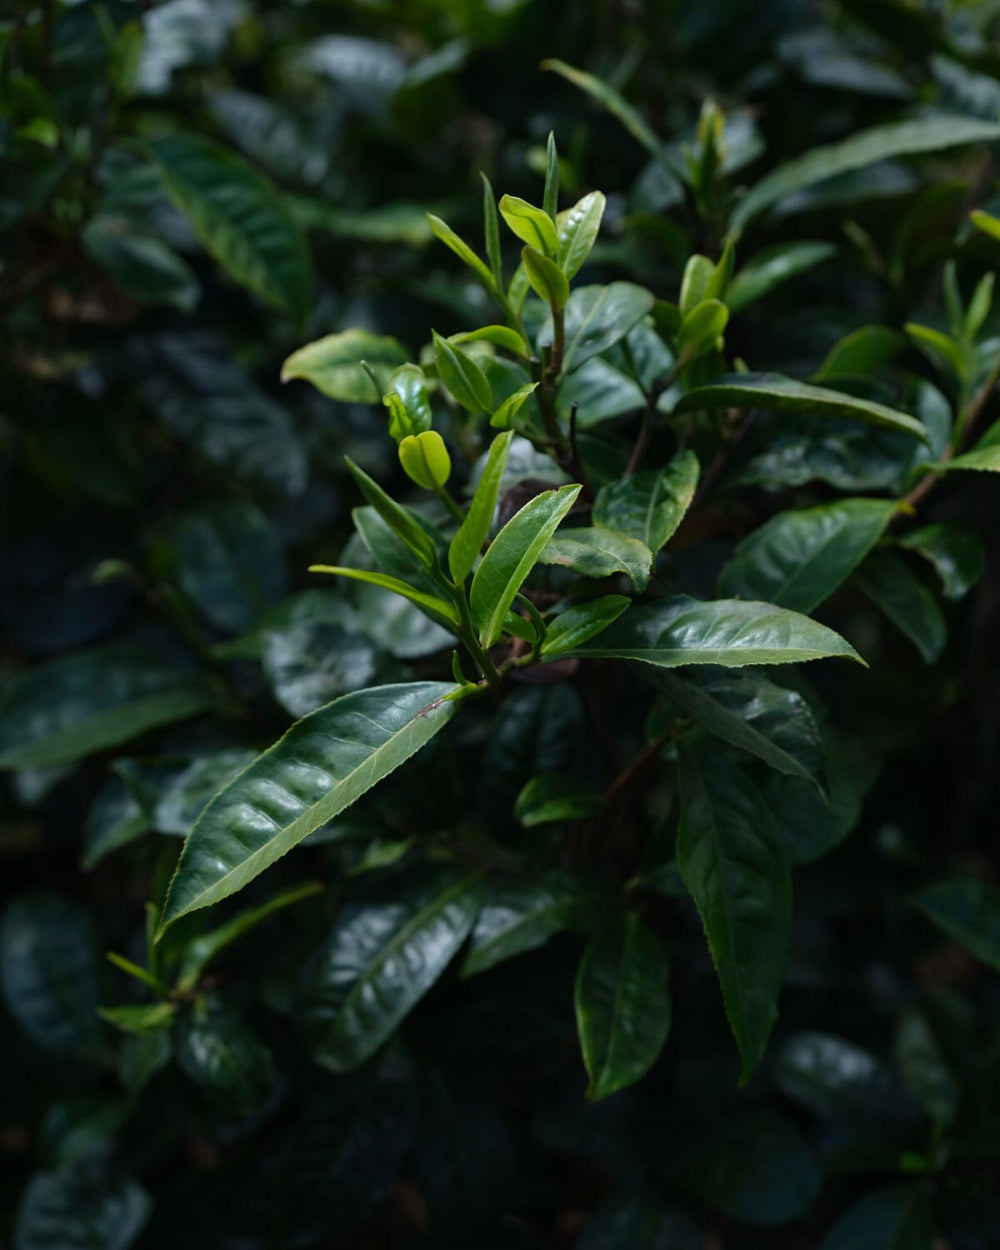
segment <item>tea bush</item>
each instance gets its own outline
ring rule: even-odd
[[[0,847],[9,897],[0,916],[2,1232],[14,1250],[365,1247],[982,1250],[1000,1242],[1000,894],[997,889],[997,569],[1000,337],[992,290],[1000,243],[1000,7],[923,0],[548,6],[540,0],[252,3],[247,0],[17,3],[3,19],[0,227],[4,340]]]

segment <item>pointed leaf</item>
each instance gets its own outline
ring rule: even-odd
[[[506,615],[521,586],[537,562],[542,550],[574,502],[581,489],[580,485],[568,485],[555,490],[542,492],[523,506],[497,534],[475,572],[470,593],[470,607],[483,647],[492,646],[500,636]]]
[[[346,456],[345,461],[352,476],[367,500],[385,523],[406,545],[418,558],[426,569],[435,569],[437,559],[434,538],[414,514],[391,498],[375,481]]]
[[[743,540],[719,577],[720,592],[738,598],[763,600],[802,612],[810,612],[831,595],[876,545],[898,507],[894,501],[870,499],[847,499],[809,509],[793,510],[778,514]]]
[[[597,238],[606,205],[606,196],[597,190],[582,197],[573,207],[558,214],[556,221],[559,239],[558,263],[568,278],[574,277],[587,259]]]
[[[453,580],[457,583],[462,582],[472,570],[487,537],[493,518],[500,486],[506,466],[513,432],[509,431],[496,437],[490,447],[485,465],[465,518],[452,540],[449,549],[449,567]]]
[[[605,286],[596,285],[577,288],[569,298],[565,311],[565,347],[563,371],[569,373],[626,336],[653,308],[654,298],[651,292],[633,283],[618,281]],[[552,328],[549,322],[541,332],[540,341],[552,342]]]
[[[489,381],[475,358],[434,331],[433,341],[438,373],[442,382],[461,405],[475,413],[491,411],[492,406],[492,392]]]
[[[298,722],[208,804],[185,843],[164,907],[161,930],[179,917],[236,893],[314,830],[340,813],[417,751],[450,720],[458,705],[445,697],[460,688],[452,683],[419,682],[380,687],[346,695]]]
[[[375,1053],[442,974],[470,932],[481,899],[482,876],[447,869],[384,902],[351,903],[342,909],[331,932],[310,966],[297,1014],[312,1055],[319,1064],[337,1073],[351,1071]]]
[[[435,236],[453,251],[480,279],[489,290],[494,290],[494,280],[490,269],[465,241],[442,219],[428,212],[427,220]]]
[[[559,250],[559,240],[554,222],[545,211],[516,196],[504,195],[499,202],[499,210],[509,228],[520,239],[534,249],[550,258],[555,258]]]
[[[960,878],[934,883],[918,893],[909,901],[937,927],[992,969],[1000,972],[1000,890],[982,880],[971,878]]]
[[[569,298],[569,287],[568,280],[556,261],[529,246],[522,248],[522,263],[525,274],[531,287],[541,299],[557,309],[563,309]]]
[[[394,371],[408,362],[409,353],[396,339],[360,329],[349,329],[319,339],[297,350],[286,359],[281,369],[281,380],[302,379],[309,382],[324,395],[342,402],[379,403],[383,391],[389,390]],[[374,373],[379,384],[376,388],[364,364]]]
[[[640,540],[600,526],[572,529],[549,540],[539,557],[540,564],[564,566],[580,576],[598,580],[620,573],[628,575],[636,592],[640,593],[646,589],[652,571],[653,553]]]
[[[700,470],[697,458],[691,450],[678,455],[662,470],[646,470],[603,486],[597,494],[592,514],[594,523],[628,534],[642,542],[654,553],[663,547],[677,529],[693,498]]]
[[[606,629],[629,607],[631,602],[627,596],[609,595],[570,608],[556,616],[548,625],[546,636],[540,652],[547,658],[555,658],[570,652]]]
[[[143,149],[151,156],[168,195],[189,220],[208,251],[233,277],[267,301],[302,321],[308,312],[312,297],[308,243],[285,199],[270,180],[236,154],[207,139],[189,134],[175,134],[143,142]]]
[[[874,552],[856,574],[856,581],[862,591],[915,646],[927,664],[933,664],[940,657],[947,640],[947,625],[933,594],[898,556],[888,550]]]
[[[772,289],[831,258],[837,251],[833,244],[825,242],[800,241],[776,246],[756,253],[731,281],[725,303],[734,314],[767,295]]]
[[[815,386],[772,373],[731,374],[688,392],[675,406],[674,411],[677,415],[695,410],[731,407],[814,413],[830,417],[845,417],[908,433],[928,443],[927,433],[922,423],[910,416],[878,403],[861,399],[843,392]]]
[[[426,594],[397,579],[381,573],[340,566],[311,565],[308,571],[312,573],[321,573],[345,577],[381,587],[401,596],[414,604],[427,614],[433,620],[446,628],[455,629],[459,624],[458,612],[453,605],[440,598]]]
[[[658,1059],[670,1029],[671,1007],[667,984],[669,967],[666,949],[636,913],[628,913],[617,923],[600,932],[587,946],[576,974],[575,997],[577,1027],[589,1082],[587,1097],[596,1102],[640,1080]]]
[[[625,617],[592,642],[574,648],[571,654],[593,658],[622,658],[667,668],[690,664],[712,664],[730,667],[801,662],[835,656],[865,662],[840,635],[800,614],[768,604],[731,600],[703,602],[684,596],[632,607]]]
[[[899,546],[918,553],[933,566],[941,581],[944,595],[951,600],[961,600],[983,575],[985,558],[982,540],[975,531],[953,522],[939,522],[921,527],[899,540]]]
[[[681,810],[676,853],[681,875],[698,908],[721,985],[726,1011],[743,1060],[741,1083],[745,1084],[761,1060],[777,1016],[777,1003],[788,959],[791,918],[791,877],[787,853],[775,821],[762,797],[746,776],[721,755],[683,742],[680,754]]]

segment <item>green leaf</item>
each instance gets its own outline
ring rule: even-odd
[[[597,494],[592,513],[594,524],[620,531],[641,541],[654,553],[660,550],[676,531],[693,499],[700,470],[697,458],[692,451],[685,451],[676,456],[664,469],[643,471],[603,486]]]
[[[781,512],[752,533],[737,546],[732,560],[721,572],[718,589],[728,596],[766,601],[807,614],[830,596],[877,544],[896,510],[896,502],[876,499],[847,499],[813,508]]]
[[[657,672],[652,683],[710,733],[758,757],[778,772],[807,779],[822,790],[825,771],[825,750],[820,733],[808,704],[798,693],[775,684],[761,673],[707,667],[695,669],[682,678],[669,672]]]
[[[957,878],[932,884],[911,897],[910,904],[919,910],[938,928],[990,968],[1000,972],[1000,891],[985,881],[972,878]]]
[[[1000,442],[986,442],[985,437],[977,446],[970,451],[940,462],[923,464],[922,468],[938,473],[945,473],[953,471],[977,471],[1000,472]]]
[[[758,790],[740,770],[717,753],[682,742],[680,753],[680,819],[677,841],[677,857],[681,875],[698,908],[722,989],[726,1012],[743,1060],[741,1084],[745,1084],[759,1064],[777,1018],[777,1004],[788,960],[791,922],[791,877],[787,852],[774,819]]]
[[[440,218],[428,212],[427,220],[435,236],[441,241],[471,269],[491,292],[496,288],[491,270],[464,240]]]
[[[568,820],[586,819],[600,809],[602,802],[600,793],[581,779],[567,774],[543,773],[529,780],[516,799],[514,807],[514,815],[523,828],[532,828],[542,824]]]
[[[369,503],[389,528],[417,557],[425,569],[432,570],[438,565],[434,538],[414,514],[395,501],[366,473],[345,456],[345,461],[353,478]]]
[[[773,170],[757,183],[739,203],[731,219],[733,230],[738,234],[755,217],[785,197],[833,177],[896,157],[938,150],[961,145],[991,143],[1000,139],[1000,126],[959,115],[931,115],[924,117],[875,127],[859,132],[840,142],[817,147]]]
[[[558,869],[547,871],[532,879],[501,880],[491,888],[472,928],[468,953],[462,965],[462,978],[483,972],[510,958],[541,946],[554,934],[569,930],[586,930],[592,923],[596,908],[607,901],[606,894],[595,881],[581,875]]]
[[[671,172],[676,171],[665,147],[649,127],[635,108],[631,105],[613,88],[593,75],[578,69],[556,58],[549,58],[541,62],[541,68],[554,71],[582,90],[614,116],[639,143]]]
[[[802,662],[836,656],[865,663],[845,640],[831,630],[799,614],[769,604],[731,600],[702,602],[683,595],[653,603],[633,606],[623,619],[593,642],[574,648],[571,654],[592,658],[622,658],[666,668],[692,664],[713,664],[729,667]]]
[[[730,284],[725,301],[731,312],[736,313],[763,298],[776,287],[830,259],[836,252],[836,247],[831,243],[815,241],[802,241],[777,245],[755,254],[751,259],[735,276]]]
[[[597,934],[587,946],[578,969],[575,986],[575,1003],[577,1028],[589,1081],[587,1096],[591,1101],[598,1101],[640,1080],[658,1059],[671,1025],[671,1006],[667,984],[669,967],[666,949],[636,913],[627,913],[620,921]]]
[[[898,545],[923,557],[933,566],[941,581],[944,595],[950,600],[957,601],[964,597],[979,580],[983,573],[985,558],[982,541],[976,532],[955,522],[939,522],[920,527],[898,540]]]
[[[199,301],[200,289],[196,276],[190,266],[159,237],[136,228],[128,219],[101,214],[91,219],[81,234],[82,246],[112,278],[117,286],[133,298],[143,303],[170,305],[184,312],[191,312]]]
[[[207,994],[195,999],[180,1027],[176,1050],[178,1064],[188,1077],[204,1090],[207,1096],[225,1112],[241,1118],[247,1117],[259,1110],[274,1089],[276,1074],[273,1057],[269,1049],[251,1028],[243,1016],[216,994]]]
[[[87,815],[84,831],[81,865],[84,871],[90,871],[110,852],[128,844],[145,834],[151,827],[148,817],[119,777],[113,777],[101,788]]]
[[[541,654],[550,660],[572,651],[610,626],[631,605],[628,596],[608,595],[565,610],[549,622],[545,639],[541,647]]]
[[[640,593],[646,589],[652,571],[653,553],[639,540],[600,526],[573,529],[550,539],[538,557],[539,563],[566,567],[580,576],[600,580],[618,573],[624,573],[629,577],[636,592]]]
[[[509,327],[501,325],[487,325],[474,330],[450,336],[448,342],[459,345],[468,342],[489,342],[501,347],[515,355],[525,357],[529,355],[527,345],[519,333]]]
[[[298,1020],[316,1063],[337,1073],[353,1071],[378,1050],[441,975],[468,935],[478,911],[482,888],[481,875],[446,869],[404,892],[396,892],[391,901],[348,904],[341,911],[333,929],[311,964],[298,1009]]]
[[[548,135],[546,149],[546,172],[543,196],[543,209],[552,222],[556,222],[558,210],[559,186],[559,161],[554,132],[550,131]]]
[[[597,190],[585,195],[572,207],[558,214],[556,221],[559,238],[558,262],[567,278],[571,279],[577,274],[589,255],[597,238],[606,205],[606,196]]]
[[[116,769],[146,809],[154,828],[161,833],[185,837],[211,798],[249,764],[255,756],[254,750],[242,747],[230,747],[194,759],[187,765],[168,775],[164,783],[161,772],[158,785],[145,786],[142,771],[142,761],[125,760],[117,762]]]
[[[507,225],[516,236],[533,249],[552,259],[556,258],[560,245],[555,223],[545,211],[516,196],[504,195],[499,202],[499,210]]]
[[[341,566],[319,565],[310,565],[308,572],[340,576],[381,587],[401,596],[418,607],[433,620],[444,627],[453,630],[459,626],[459,618],[457,610],[454,605],[438,597],[426,594],[397,579],[381,573]]]
[[[398,443],[403,437],[430,430],[432,423],[432,413],[424,371],[414,364],[402,364],[390,374],[387,383],[387,392],[383,397],[383,403],[389,410],[389,434]],[[373,363],[365,356],[365,363],[371,367]]]
[[[433,331],[434,352],[439,376],[442,382],[461,405],[475,413],[492,411],[492,391],[489,381],[474,357]]]
[[[395,339],[359,329],[350,329],[320,338],[295,351],[283,362],[281,380],[301,379],[309,382],[323,394],[338,401],[352,403],[379,403],[382,392],[391,389],[395,369],[408,363],[409,352]],[[373,383],[365,365],[374,373],[378,383],[378,389]]]
[[[836,1221],[820,1244],[820,1250],[932,1250],[937,1245],[931,1198],[927,1188],[919,1183],[875,1190],[852,1204]]]
[[[210,963],[222,952],[273,915],[308,898],[324,892],[322,883],[309,881],[291,887],[279,893],[260,906],[242,910],[224,924],[191,940],[184,948],[177,975],[176,988],[180,993],[188,993],[196,987]]]
[[[719,299],[706,299],[697,304],[684,316],[678,335],[677,343],[685,360],[691,360],[713,349],[719,337],[723,334],[729,319],[729,310]]]
[[[450,572],[456,584],[463,581],[472,570],[486,540],[492,523],[501,482],[506,468],[513,432],[509,431],[496,437],[490,447],[484,467],[465,518],[451,542],[448,555]]]
[[[0,920],[0,990],[9,1015],[37,1046],[55,1054],[84,1056],[97,1050],[101,1039],[98,1017],[99,987],[97,936],[90,915],[79,903],[52,893],[18,897],[8,904]]]
[[[526,401],[533,393],[538,385],[537,381],[521,386],[503,401],[491,416],[490,423],[494,428],[507,429],[513,425],[514,419]]]
[[[975,227],[993,239],[1000,241],[1000,219],[982,210],[974,210],[969,215],[969,219]]]
[[[29,669],[9,681],[0,702],[0,768],[48,767],[68,763],[127,741],[160,726],[184,720],[208,709],[214,701],[210,687],[200,673],[175,666],[140,647],[125,643],[116,643],[64,656]]]
[[[947,640],[947,628],[944,618],[932,593],[899,557],[888,551],[878,551],[871,555],[855,576],[860,589],[915,646],[927,664],[932,664],[940,657]]]
[[[577,288],[569,298],[565,311],[565,347],[563,373],[570,373],[623,338],[651,311],[654,301],[653,294],[644,288],[630,282],[614,282],[605,286],[596,285]],[[552,342],[551,322],[541,332],[540,341]]]
[[[932,349],[926,353],[935,365],[939,365],[942,359],[957,376],[961,377],[965,370],[965,357],[962,347],[952,337],[937,329],[914,322],[907,322],[905,326],[906,333],[917,342],[918,346]]]
[[[927,433],[922,423],[910,416],[875,402],[861,399],[843,392],[814,386],[772,373],[749,373],[729,375],[688,392],[674,407],[674,415],[696,410],[733,407],[742,408],[760,408],[801,413],[814,413],[829,417],[846,417],[910,434],[928,443]]]
[[[505,618],[521,586],[537,562],[546,544],[575,501],[581,486],[569,485],[555,490],[544,491],[525,504],[497,534],[475,572],[470,593],[470,603],[472,618],[484,647],[491,647],[500,636]]]
[[[121,1031],[141,1036],[146,1036],[170,1030],[174,1022],[177,1008],[175,1003],[161,1002],[98,1009],[100,1017]]]
[[[444,727],[458,706],[446,698],[459,688],[452,683],[418,682],[380,687],[346,695],[300,721],[208,804],[186,840],[164,907],[160,931],[181,916],[236,893],[311,832],[340,813],[401,764]]]
[[[142,148],[153,159],[163,185],[174,204],[186,215],[209,253],[230,275],[262,298],[301,321],[307,316],[312,300],[310,259],[307,241],[284,197],[269,179],[237,155],[204,138],[188,134],[175,134],[143,142]]]
[[[497,204],[490,180],[482,171],[480,175],[483,183],[483,197],[484,231],[487,253],[491,272],[498,291],[503,289],[502,262]]]
[[[874,378],[905,348],[905,341],[899,333],[885,326],[875,324],[860,327],[839,340],[831,347],[822,364],[814,376],[814,381],[823,383],[841,378]]]
[[[689,257],[683,273],[678,305],[681,316],[679,330],[684,318],[701,302],[706,299],[709,286],[714,276],[715,266],[709,257],[696,253]]]
[[[107,1178],[84,1161],[76,1166],[53,1172],[37,1172],[29,1180],[20,1199],[13,1232],[12,1250],[94,1250],[129,1250],[146,1225],[152,1206],[151,1198],[142,1187],[129,1177]]]
[[[569,298],[569,285],[566,277],[557,262],[526,245],[522,250],[522,264],[529,284],[539,297],[551,306],[558,309],[564,308]]]

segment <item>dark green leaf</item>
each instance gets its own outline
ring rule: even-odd
[[[144,148],[154,160],[165,187],[173,202],[186,214],[208,251],[235,279],[272,304],[290,313],[298,321],[304,320],[311,303],[310,257],[306,240],[278,189],[262,174],[233,153],[204,138],[188,134],[176,134],[145,141]]]
[[[755,254],[733,279],[726,296],[726,305],[735,313],[766,296],[772,289],[831,258],[837,252],[833,243],[802,241],[778,245]]]
[[[39,1172],[31,1178],[21,1198],[14,1226],[13,1250],[110,1250],[130,1250],[146,1223],[151,1209],[151,1201],[145,1190],[129,1178],[107,1179],[82,1163],[75,1167],[51,1173]]]
[[[899,540],[899,545],[920,555],[931,563],[940,578],[945,597],[953,601],[962,599],[982,576],[985,558],[982,541],[976,532],[954,522],[939,522],[920,527]]]
[[[693,452],[686,451],[676,456],[663,470],[646,470],[602,487],[597,495],[592,514],[594,523],[628,534],[642,542],[654,553],[663,547],[677,529],[694,496],[699,474],[699,463]]]
[[[91,220],[82,233],[81,240],[86,250],[110,275],[118,286],[134,299],[144,303],[170,305],[184,312],[190,312],[198,302],[200,290],[194,273],[185,261],[162,240],[155,236],[137,229],[126,219],[100,214]]]
[[[801,662],[835,656],[863,662],[850,645],[833,631],[797,613],[768,604],[730,600],[704,602],[681,596],[631,608],[623,619],[592,642],[576,647],[573,654],[593,658],[622,658],[666,668],[692,664],[713,664],[730,667]]]
[[[666,949],[636,913],[627,913],[620,921],[596,935],[585,950],[576,976],[575,995],[577,1027],[589,1080],[587,1097],[596,1102],[640,1080],[657,1060],[670,1030],[671,1008],[667,982],[669,968]]]
[[[649,290],[629,282],[614,282],[608,285],[579,287],[571,293],[565,309],[565,345],[563,372],[570,373],[623,338],[653,308],[654,298]],[[547,323],[540,335],[540,342],[552,343],[551,323]]]
[[[627,574],[637,594],[646,589],[652,571],[653,552],[637,539],[602,526],[593,526],[568,530],[550,539],[538,557],[540,564],[563,566],[582,577],[600,580],[619,573]]]
[[[406,760],[445,725],[458,706],[445,698],[459,687],[449,683],[421,682],[381,687],[346,695],[298,722],[284,736],[215,797],[202,814],[186,842],[163,910],[163,927],[190,911],[211,905],[236,892],[321,825],[332,819]]]
[[[731,562],[723,570],[718,583],[721,592],[735,597],[768,601],[801,612],[810,612],[832,594],[876,545],[897,508],[894,501],[870,499],[846,499],[812,508],[780,513],[747,537],[737,547]]]
[[[84,846],[81,862],[82,869],[89,872],[108,853],[133,841],[151,828],[149,818],[120,779],[116,777],[109,780],[99,792],[87,815],[84,831]]]
[[[947,640],[947,627],[935,598],[924,584],[899,557],[888,551],[879,551],[871,555],[856,574],[857,583],[866,596],[910,639],[927,664],[933,664],[940,656]]]
[[[858,398],[847,393],[802,383],[775,373],[747,373],[728,375],[688,392],[674,407],[675,415],[702,409],[727,408],[759,408],[802,413],[814,413],[829,417],[846,417],[910,434],[928,443],[927,433],[921,422],[910,416],[878,403]]]
[[[523,827],[531,828],[541,824],[567,820],[579,820],[593,815],[602,805],[601,795],[590,785],[579,778],[557,773],[547,773],[532,778],[521,791],[515,803],[514,815]]]
[[[704,1250],[705,1231],[690,1217],[655,1194],[614,1196],[589,1216],[575,1245],[575,1250],[622,1250],[626,1246],[633,1250]]]
[[[726,1011],[743,1060],[741,1083],[747,1082],[759,1063],[777,1018],[777,1004],[788,959],[791,918],[791,878],[787,852],[774,819],[760,793],[746,776],[719,754],[684,744],[681,750],[680,782],[681,810],[677,844],[678,863],[683,880],[698,908],[721,984]]]
[[[0,768],[44,767],[68,763],[136,737],[156,727],[183,720],[207,709],[213,701],[211,691],[200,673],[177,667],[136,645],[117,643],[68,655],[30,669],[9,682],[0,703]]]
[[[936,1242],[932,1207],[928,1191],[920,1183],[873,1191],[853,1204],[834,1224],[822,1241],[819,1250],[933,1250]]]
[[[309,969],[298,1010],[299,1021],[316,1062],[335,1072],[352,1071],[377,1051],[442,974],[470,932],[481,898],[481,876],[445,870],[403,894],[396,893],[391,901],[346,905]]]
[[[991,968],[1000,972],[1000,891],[986,882],[975,878],[957,878],[935,883],[925,888],[912,897],[911,903],[927,917],[933,924]]]
[[[608,595],[568,609],[557,616],[549,623],[545,639],[541,648],[542,654],[548,658],[557,657],[573,650],[603,631],[623,613],[631,602],[627,596]]]
[[[223,1110],[238,1117],[246,1117],[256,1112],[272,1091],[276,1075],[272,1053],[240,1014],[216,994],[198,996],[192,1003],[180,1027],[177,1045],[177,1060],[184,1073],[205,1091],[206,1095]]]

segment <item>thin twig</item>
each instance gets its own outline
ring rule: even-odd
[[[602,797],[606,806],[616,800],[621,793],[632,785],[652,761],[656,759],[660,752],[670,739],[671,735],[668,731],[650,742],[613,780],[605,790]]]

